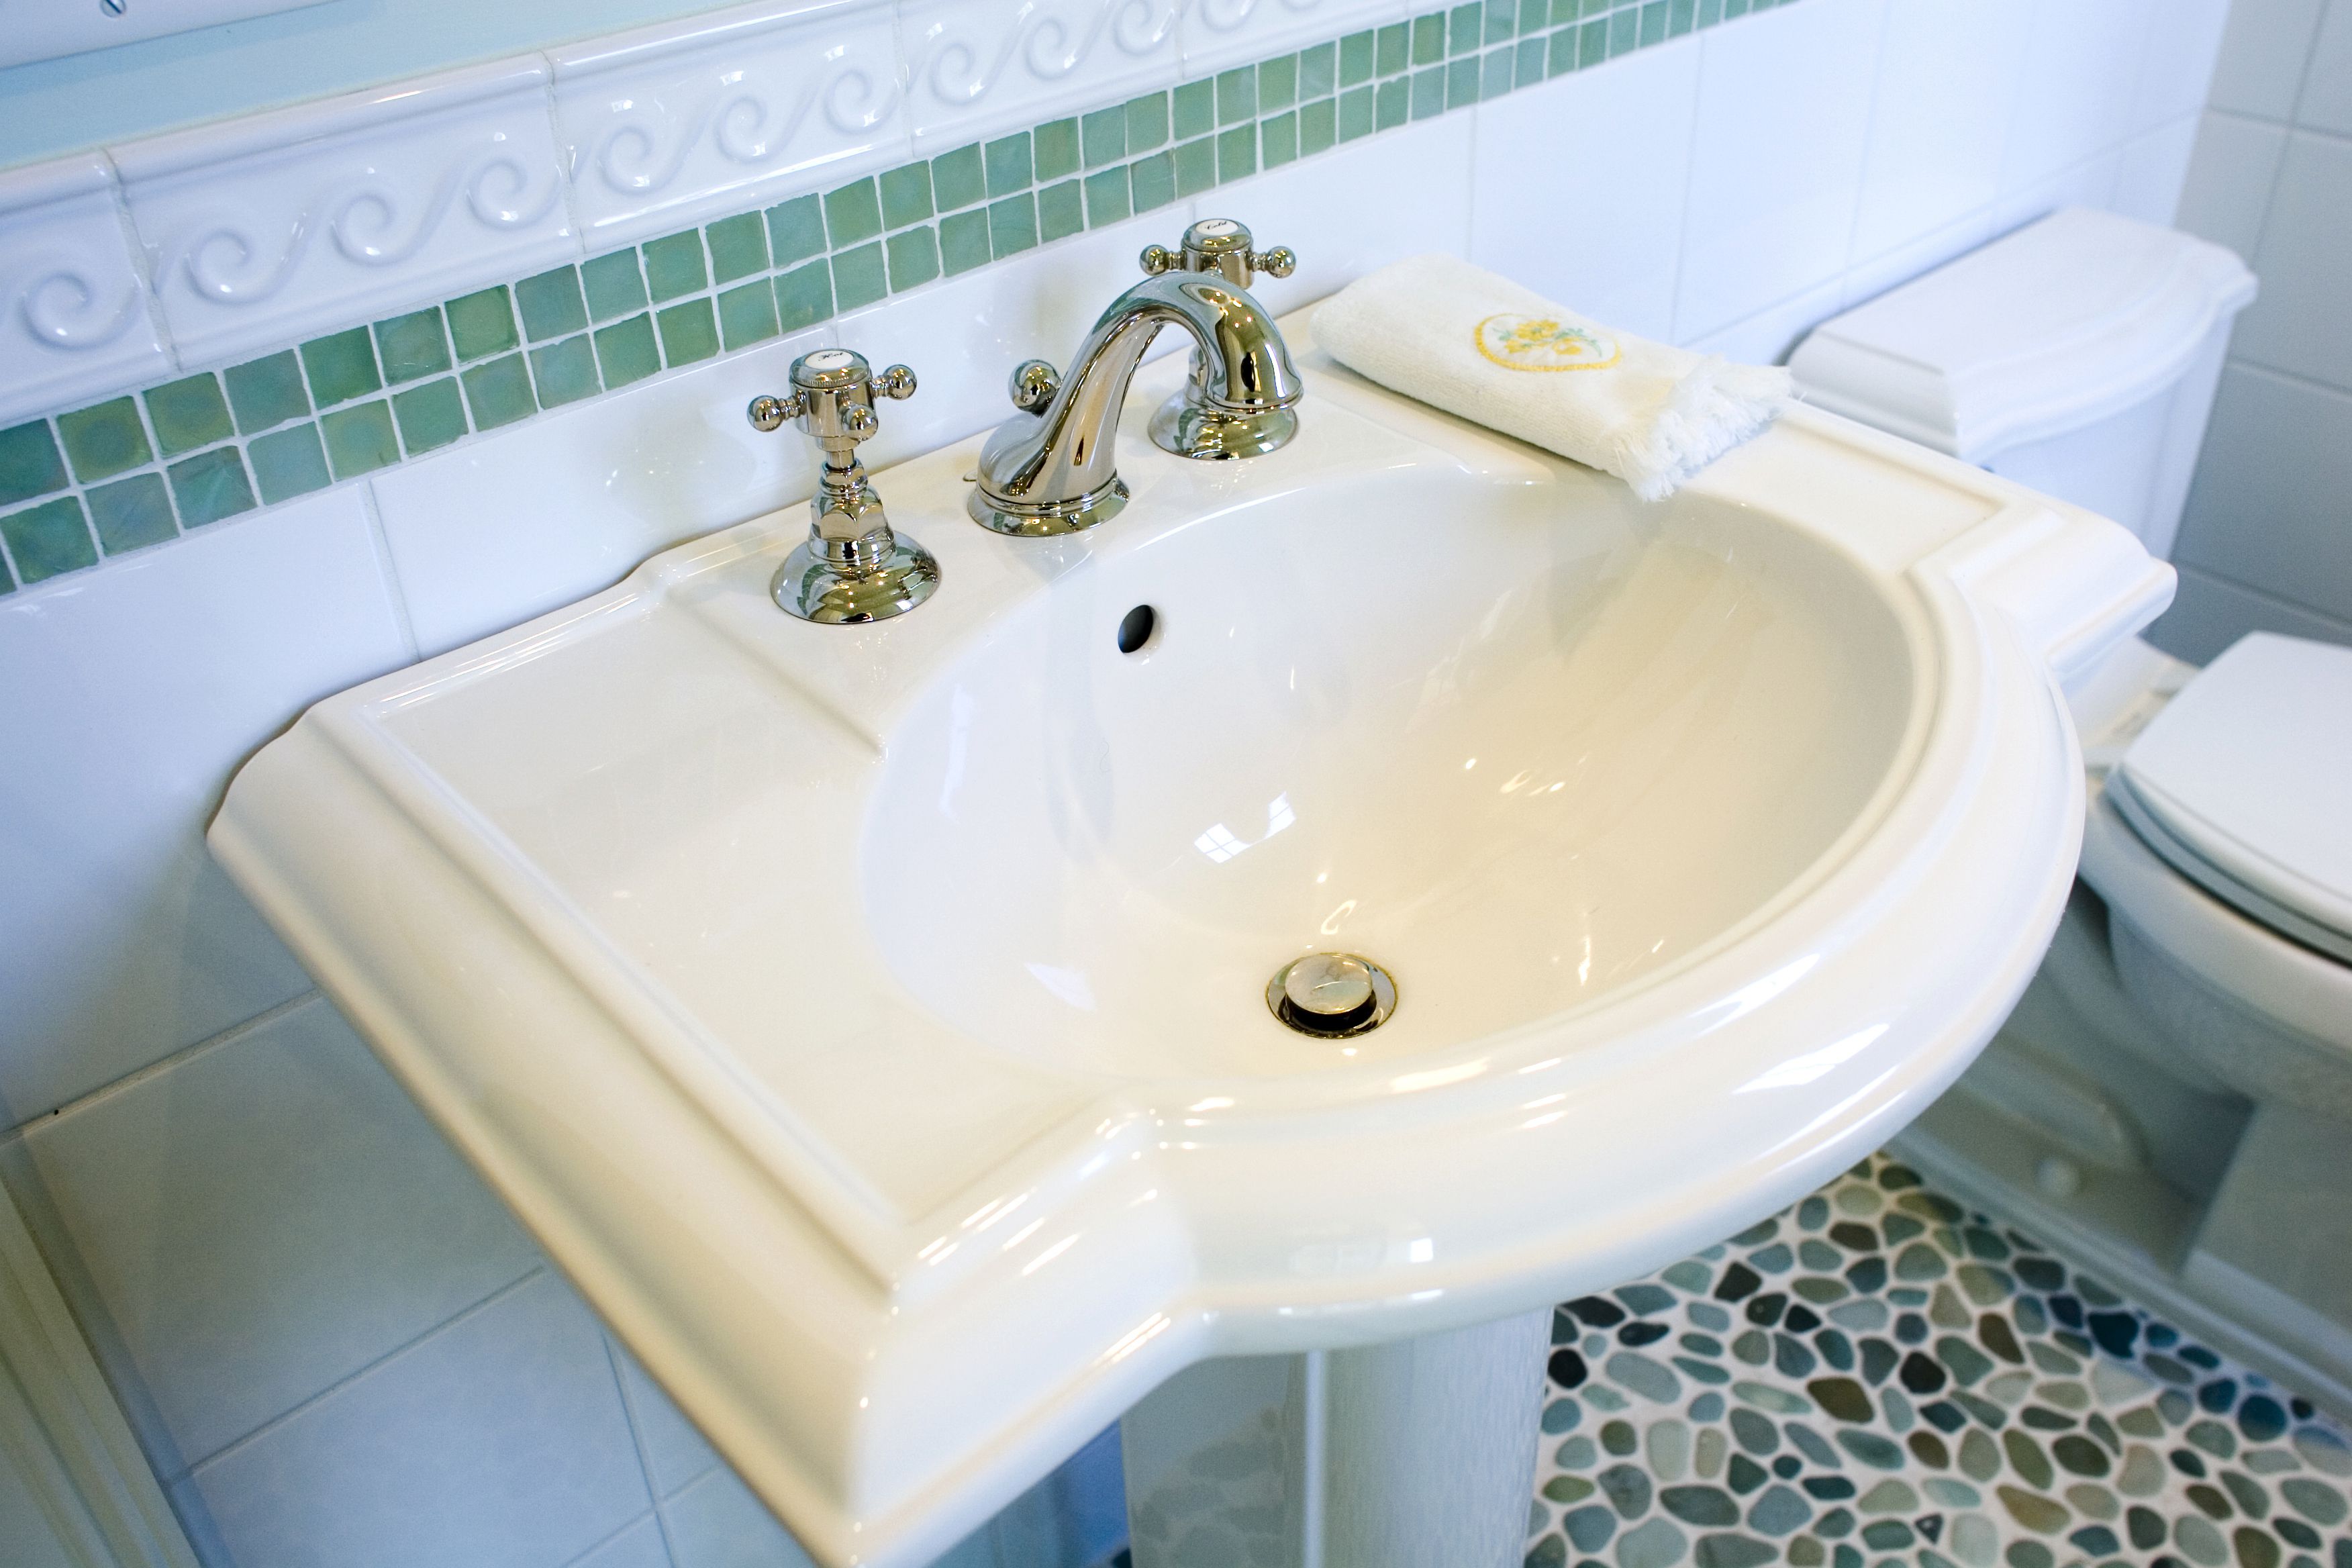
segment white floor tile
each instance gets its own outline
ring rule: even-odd
[[[656,1497],[667,1498],[720,1462],[700,1433],[625,1349],[615,1342],[611,1345],[630,1416]]]
[[[648,1514],[611,1539],[574,1561],[570,1568],[673,1568],[656,1516]]]
[[[731,1470],[722,1465],[662,1506],[677,1568],[814,1568],[811,1558]]]
[[[2211,110],[2202,115],[2177,214],[2176,224],[2185,231],[2227,246],[2249,261],[2255,255],[2270,195],[2285,144],[2286,130],[2269,122]]]
[[[2289,136],[2253,265],[2263,292],[2239,322],[2233,351],[2242,357],[2352,391],[2352,141],[2297,133]]]

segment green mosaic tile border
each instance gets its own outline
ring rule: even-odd
[[[429,454],[552,409],[780,337],[907,291],[1410,123],[1455,110],[1790,0],[1472,0],[957,149],[808,195],[91,405],[0,430],[0,595]]]

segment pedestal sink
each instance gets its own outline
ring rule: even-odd
[[[1613,481],[1370,387],[1311,351],[1311,320],[1286,323],[1310,388],[1297,440],[1275,455],[1217,466],[1158,454],[1140,427],[1179,366],[1139,376],[1122,443],[1131,505],[1088,534],[1006,540],[962,521],[971,442],[876,475],[898,523],[938,554],[944,585],[920,611],[874,627],[814,627],[777,613],[766,584],[803,525],[793,510],[677,548],[585,603],[322,702],[242,771],[212,831],[213,848],[404,1082],[760,1494],[827,1563],[921,1564],[1178,1371],[1206,1358],[1367,1346],[1485,1324],[1633,1276],[1773,1210],[1886,1138],[1963,1068],[2032,971],[2068,887],[2081,820],[2082,775],[2055,684],[2161,608],[2171,581],[2121,530],[1947,460],[1801,408],[1670,502],[1645,507]],[[1368,1032],[1304,1035],[1268,1009],[1268,979],[1319,952],[1361,954],[1395,979],[1394,1015]]]

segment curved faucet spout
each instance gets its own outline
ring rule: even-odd
[[[1170,272],[1147,279],[1124,293],[1102,314],[1058,384],[1043,369],[1034,372],[1034,395],[1053,388],[1042,409],[1017,414],[992,435],[983,447],[969,510],[975,520],[1000,531],[1020,534],[1057,534],[1090,526],[1117,512],[1128,494],[1117,473],[1115,446],[1118,423],[1130,383],[1149,343],[1161,327],[1173,324],[1192,336],[1195,348],[1192,385],[1154,424],[1154,439],[1193,457],[1239,457],[1274,449],[1296,428],[1291,409],[1302,397],[1301,379],[1272,320],[1248,290],[1213,272]],[[1189,415],[1192,426],[1210,426],[1223,439],[1191,451],[1160,437],[1160,423],[1176,424]]]

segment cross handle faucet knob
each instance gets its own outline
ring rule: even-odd
[[[1249,288],[1259,272],[1278,279],[1289,278],[1297,264],[1296,253],[1285,246],[1261,251],[1255,248],[1250,230],[1234,219],[1213,218],[1200,220],[1188,227],[1177,250],[1156,245],[1145,247],[1139,260],[1147,276],[1176,271],[1214,272],[1236,287]]]

